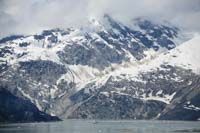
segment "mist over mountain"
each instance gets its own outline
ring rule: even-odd
[[[7,106],[6,111],[1,107],[1,118],[4,121],[10,121],[9,115],[15,116],[12,121],[54,120],[71,118],[80,119],[151,119],[174,120],[199,120],[199,91],[200,80],[199,71],[199,44],[200,38],[199,34],[194,32],[189,34],[183,30],[167,22],[162,22],[156,23],[143,17],[131,19],[131,23],[127,24],[115,19],[110,14],[105,14],[99,19],[93,16],[89,17],[87,23],[81,27],[64,29],[60,28],[45,30],[40,33],[32,35],[18,35],[5,37],[0,40],[0,94],[6,98],[6,105],[4,102],[0,103],[0,107]],[[14,97],[30,102],[21,103],[30,109],[30,103],[38,109],[36,110],[47,115],[44,118],[40,117],[39,112],[23,117],[27,119],[16,119],[20,116],[16,112],[9,113],[15,106],[11,104]],[[18,108],[17,111],[22,111],[27,112],[25,108]],[[5,115],[9,117],[4,118]]]
[[[191,31],[200,31],[200,27],[198,22],[200,21],[200,4],[199,0],[165,0],[161,2],[158,0],[117,0],[119,1],[111,0],[95,0],[97,1],[89,0],[26,0],[1,0],[0,3],[0,37],[4,37],[8,35],[15,34],[35,34],[41,32],[45,29],[51,29],[59,27],[64,28],[83,26],[87,23],[88,17],[94,16],[98,18],[102,18],[105,13],[110,14],[114,18],[126,23],[132,23],[129,21],[133,18],[142,17],[147,17],[148,20],[159,22],[165,20],[177,26],[182,27],[186,30]]]
[[[170,0],[166,0],[161,2],[157,0],[143,0],[139,1],[131,0],[116,1],[112,0],[38,0],[0,0],[0,7],[0,102],[0,122],[22,122],[45,121],[55,121],[69,119],[110,119],[117,120],[121,119],[140,120],[200,120],[200,57],[199,53],[200,45],[200,29],[199,25],[200,17],[200,0],[178,0],[174,1]]]

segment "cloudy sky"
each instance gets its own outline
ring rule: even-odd
[[[200,32],[200,0],[0,0],[0,37],[6,36],[12,34],[31,34],[39,32],[44,29],[54,28],[58,27],[63,28],[74,26],[80,26],[84,24],[90,16],[96,17],[100,17],[106,13],[122,21],[127,22],[131,19],[137,17],[143,16],[156,21],[162,20],[166,20],[185,29],[192,31]]]

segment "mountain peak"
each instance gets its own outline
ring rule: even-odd
[[[179,46],[175,39],[179,39],[180,31],[173,27],[163,24],[158,24],[154,23],[149,20],[136,19],[136,24],[137,28],[130,26],[116,20],[107,14],[101,19],[94,17],[89,17],[89,23],[81,28],[68,29],[64,30],[60,29],[45,30],[39,34],[27,36],[16,36],[5,38],[0,46],[0,86],[2,86],[13,95],[28,99],[42,111],[62,117],[67,118],[96,118],[100,119],[109,118],[118,118],[125,119],[129,118],[140,119],[152,119],[162,115],[163,111],[173,104],[178,102],[173,102],[174,99],[180,99],[181,106],[189,108],[197,106],[185,105],[183,96],[188,94],[189,87],[195,88],[193,93],[190,97],[192,98],[197,91],[195,89],[199,87],[199,76],[187,69],[199,69],[199,49],[198,42],[200,41],[198,37],[190,41]],[[115,114],[109,114],[115,109],[117,110]],[[100,111],[101,107],[106,110]],[[142,109],[142,113],[137,111]],[[185,109],[176,109],[181,111]],[[195,103],[190,99],[192,104]]]

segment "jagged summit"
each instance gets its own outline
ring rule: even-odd
[[[180,99],[181,107],[175,105],[172,107],[178,107],[182,114],[188,111],[186,108],[194,107],[198,111],[198,106],[194,99],[199,97],[199,93],[189,95],[185,88],[193,87],[195,92],[199,84],[199,75],[193,71],[198,65],[196,62],[199,56],[190,54],[197,45],[193,45],[193,41],[185,46],[180,44],[186,39],[183,39],[181,30],[173,26],[162,24],[157,24],[147,20],[134,20],[136,25],[130,26],[117,21],[108,15],[104,15],[103,19],[90,18],[88,24],[80,28],[59,29],[45,30],[40,34],[24,36],[11,36],[0,40],[0,89],[3,88],[13,95],[28,100],[35,105],[41,111],[64,118],[86,118],[111,119],[124,118],[139,119],[172,118],[168,113],[174,110],[169,110],[176,98]],[[193,108],[191,110],[195,117],[186,117],[195,120],[197,116]],[[180,52],[179,49],[190,49],[190,44],[192,49],[188,52]],[[190,105],[183,99],[188,96],[190,101]],[[188,59],[188,61],[181,61],[181,59]],[[114,115],[109,113],[115,111]],[[193,67],[184,67],[186,65]],[[105,109],[100,111],[97,109]],[[192,59],[194,55],[195,60]]]
[[[133,29],[115,20],[108,15],[104,15],[104,19],[100,21],[92,19],[92,25],[88,25],[79,29],[69,29],[63,30],[59,29],[45,30],[41,34],[26,36],[21,36],[15,39],[10,40],[3,39],[5,43],[7,43],[13,47],[19,47],[21,53],[23,50],[30,51],[25,54],[18,59],[28,56],[29,54],[34,55],[41,59],[45,59],[44,54],[37,54],[37,51],[45,51],[49,57],[53,53],[54,58],[60,58],[60,63],[64,62],[71,65],[77,64],[91,66],[99,69],[103,69],[113,63],[117,63],[119,64],[125,61],[136,60],[140,60],[147,56],[144,52],[149,50],[147,49],[152,49],[156,51],[167,49],[173,49],[176,45],[174,40],[179,38],[178,35],[178,29],[176,28],[164,26],[154,25],[150,27],[146,28],[146,32],[144,29],[138,30]],[[138,24],[139,28],[145,22],[142,22]],[[34,48],[39,50],[35,51],[34,52]],[[59,62],[58,59],[54,62]],[[81,48],[81,51],[77,50]]]

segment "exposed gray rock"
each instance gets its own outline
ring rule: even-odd
[[[41,34],[30,36],[13,36],[0,40],[0,77],[0,88],[4,88],[9,95],[4,95],[6,101],[13,102],[8,100],[10,97],[26,103],[29,113],[23,112],[20,116],[29,118],[21,120],[38,120],[31,110],[32,108],[39,117],[38,111],[58,116],[62,118],[104,119],[154,119],[197,120],[199,117],[199,75],[195,74],[190,70],[164,64],[156,69],[145,73],[139,73],[136,79],[131,75],[121,74],[117,76],[110,76],[103,85],[98,85],[98,80],[104,77],[110,70],[112,65],[120,65],[124,62],[130,62],[131,58],[137,63],[146,57],[145,51],[152,50],[160,52],[160,48],[167,50],[177,47],[174,40],[178,38],[180,32],[178,28],[172,26],[155,24],[146,20],[139,19],[135,22],[139,29],[134,29],[123,24],[115,20],[108,15],[105,15],[100,27],[84,27],[80,29],[69,29],[65,30],[57,29],[43,31]],[[95,71],[99,71],[99,74],[94,73],[94,80],[87,81],[82,88],[78,88],[79,84],[75,81],[77,77],[81,80],[82,72],[87,67]],[[11,120],[9,114],[5,119],[0,111],[0,120]],[[41,53],[34,51],[29,51],[30,46],[39,49]],[[12,107],[8,104],[8,113]],[[33,60],[28,57],[33,55]],[[106,69],[106,73],[100,73]],[[15,110],[20,112],[20,109]],[[78,68],[80,66],[85,68]],[[41,54],[41,56],[36,55]]]
[[[76,104],[80,102],[83,102],[72,114],[67,117],[72,118],[95,119],[153,119],[176,120],[197,120],[199,117],[200,108],[199,110],[199,94],[200,76],[193,73],[189,70],[185,70],[181,68],[163,65],[161,70],[158,70],[146,73],[141,73],[142,82],[131,80],[124,76],[121,77],[116,80],[116,77],[111,77],[103,86],[99,88],[95,88],[96,86],[89,84],[89,94],[88,91],[88,85],[84,92],[83,90],[72,96],[71,95],[71,100]],[[169,101],[167,104],[165,97],[173,95],[173,96]],[[189,100],[190,108],[186,108],[186,104]],[[150,97],[158,97],[152,99]]]

